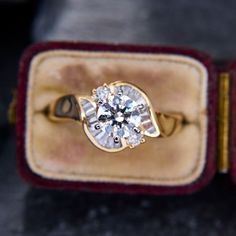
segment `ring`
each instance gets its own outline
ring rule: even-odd
[[[145,142],[145,137],[150,137],[154,138],[159,137],[167,137],[172,135],[180,130],[184,120],[182,114],[165,114],[158,111],[155,111],[148,97],[144,91],[131,83],[117,81],[112,83],[103,85],[93,90],[91,96],[67,95],[58,98],[46,107],[45,112],[49,119],[54,122],[69,121],[81,122],[85,133],[90,141],[98,148],[107,152],[115,152],[120,151],[128,147],[132,148],[136,147]]]

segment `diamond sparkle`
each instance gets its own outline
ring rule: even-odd
[[[134,131],[135,128],[141,130],[140,125],[141,127],[141,117],[139,109],[139,105],[130,97],[123,94],[121,89],[116,89],[113,93],[109,88],[109,92],[107,94],[108,88],[104,86],[105,87],[99,87],[99,94],[96,90],[97,99],[101,102],[97,103],[97,112],[97,119],[101,129],[106,131],[107,135],[114,138],[116,143],[118,139],[123,140],[129,145],[133,147],[141,143],[143,136],[142,132],[138,133]]]
[[[84,126],[84,130],[91,141],[98,147],[106,151],[119,151],[127,147],[133,148],[144,142],[144,136],[157,137],[159,134],[159,130],[156,125],[154,116],[151,114],[150,103],[145,94],[137,87],[128,83],[115,82],[108,85],[106,84],[95,89],[94,89],[91,97],[80,97],[80,105],[83,112]]]

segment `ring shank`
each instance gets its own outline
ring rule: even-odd
[[[159,129],[160,129],[161,137],[168,137],[173,135],[181,130],[183,123],[183,115],[179,114],[172,114],[156,113],[157,121]]]
[[[79,121],[81,120],[80,113],[80,107],[75,96],[73,95],[67,95],[59,98],[47,107],[46,112],[50,120],[55,121],[63,121],[74,120]]]
[[[81,121],[80,111],[80,107],[78,103],[77,99],[75,95],[67,95],[59,98],[47,107],[46,112],[45,112],[49,119],[53,121],[59,122],[75,120],[76,121]],[[179,114],[172,114],[156,113],[156,120],[161,133],[160,136],[163,137],[168,137],[180,131],[181,128],[183,123],[184,118],[183,115]]]

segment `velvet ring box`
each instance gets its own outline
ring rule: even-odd
[[[193,192],[208,184],[216,172],[219,159],[218,153],[222,153],[220,161],[223,165],[223,171],[227,171],[230,162],[229,170],[234,180],[236,165],[231,157],[231,162],[226,158],[235,156],[235,133],[229,134],[229,125],[235,130],[233,119],[236,115],[233,107],[229,113],[229,104],[228,97],[232,98],[232,106],[236,104],[236,100],[226,83],[230,79],[232,92],[236,87],[235,79],[236,64],[232,64],[224,70],[219,70],[208,55],[194,50],[167,47],[101,44],[89,43],[55,42],[47,42],[33,45],[25,51],[20,64],[18,93],[17,100],[17,143],[18,155],[17,160],[19,169],[22,176],[33,185],[50,188],[70,189],[132,193],[159,194],[184,194]],[[180,132],[168,138],[150,138],[146,143],[135,148],[111,154],[100,150],[89,142],[80,125],[74,122],[56,123],[49,120],[43,112],[44,108],[57,98],[66,94],[90,94],[91,89],[105,83],[120,80],[136,84],[147,93],[154,107],[164,112],[183,113],[187,120]],[[218,82],[222,74],[227,79],[221,87],[225,89],[223,96],[219,93]],[[220,100],[222,104],[222,120],[219,112],[218,105]]]

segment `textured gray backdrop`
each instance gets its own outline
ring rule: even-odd
[[[44,1],[35,23],[33,32],[34,40],[77,40],[94,41],[140,43],[148,44],[149,43],[156,44],[189,46],[194,47],[207,52],[218,59],[225,59],[234,58],[236,54],[236,9],[234,0],[215,0],[213,1],[201,0],[196,1],[186,0],[95,0],[52,0],[48,1]]]

